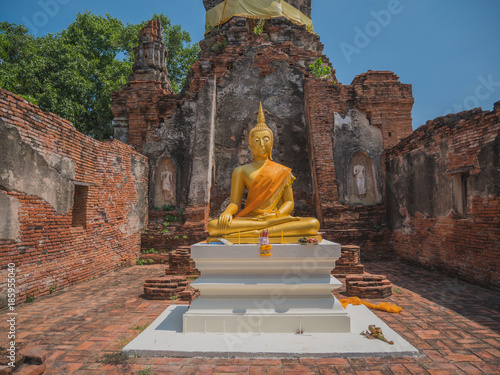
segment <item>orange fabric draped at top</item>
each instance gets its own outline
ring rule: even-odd
[[[236,217],[244,217],[268,201],[279,191],[278,201],[281,196],[283,191],[287,184],[293,182],[293,176],[291,176],[291,169],[277,163],[267,160],[253,182],[248,192],[245,208],[241,212],[236,215]]]

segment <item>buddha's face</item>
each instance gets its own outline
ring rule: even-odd
[[[259,130],[252,133],[251,138],[249,141],[251,151],[253,156],[260,159],[267,157],[267,158],[271,158],[271,155],[273,143],[271,134],[266,130]]]

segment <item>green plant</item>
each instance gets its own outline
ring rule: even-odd
[[[207,33],[211,31],[214,27],[215,26],[212,26],[210,22],[207,22],[205,25],[205,32]]]
[[[112,364],[114,365],[119,364],[123,364],[126,360],[127,362],[128,357],[120,352],[115,352],[117,353],[107,353],[98,361],[104,364]]]
[[[136,374],[138,375],[154,375],[156,374],[152,372],[151,364],[150,366],[149,366],[145,369],[141,370]]]
[[[168,229],[164,229],[159,232],[163,234],[168,233]]]
[[[94,280],[98,279],[94,276],[92,279],[93,280]]]
[[[144,325],[139,325],[137,324],[132,327],[135,331],[136,330],[140,332],[143,332],[150,324],[151,323],[147,323]]]
[[[210,48],[212,52],[220,52],[225,49],[225,48],[228,44],[228,42],[226,38],[220,35],[218,36],[218,37],[216,42]],[[221,37],[220,39],[219,36]]]
[[[29,303],[33,302],[35,299],[35,298],[34,294],[29,294],[29,292],[26,296],[26,302]]]
[[[183,239],[187,239],[188,237],[185,235],[183,235]]]
[[[133,337],[131,338],[124,338],[119,340],[118,345],[120,349],[121,347],[121,349],[127,345],[133,338]]]
[[[175,237],[174,235],[174,240],[180,239],[179,238],[179,237],[177,234]]]
[[[181,220],[181,219],[176,216],[168,214],[164,217],[165,222],[166,221],[173,222],[177,222]]]
[[[171,297],[170,296],[170,300],[172,300],[173,301],[178,299],[179,298],[175,295]]]
[[[156,206],[154,206],[153,209],[155,211],[159,211],[160,209],[160,207]]]
[[[174,209],[174,207],[170,205],[163,205],[162,209],[164,210],[162,211],[173,211]]]
[[[148,261],[147,260],[137,259],[136,261],[136,265],[144,265],[148,263]]]
[[[154,260],[152,259],[148,259],[149,264],[153,264],[154,262]]]
[[[53,286],[52,285],[49,289],[49,294],[51,294],[57,289],[57,285]]]
[[[264,29],[264,26],[266,19],[263,18],[258,20],[256,27],[255,25],[254,30],[254,34],[258,36],[259,36],[263,33]]]
[[[113,115],[110,109],[113,91],[121,90],[127,82],[127,77],[131,74],[134,61],[134,48],[138,43],[139,31],[151,17],[139,23],[124,23],[108,14],[100,16],[85,11],[78,14],[72,23],[59,32],[38,36],[30,34],[25,26],[0,21],[0,51],[1,63],[0,84],[2,88],[23,96],[41,106],[44,111],[50,111],[72,122],[77,130],[97,140],[107,139],[113,135]],[[200,49],[198,43],[191,44],[191,38],[187,32],[163,15],[153,15],[163,25],[163,37],[170,56],[165,62],[172,88],[177,94],[187,83],[187,73],[196,60]]]
[[[154,253],[159,253],[159,251],[158,251],[153,248],[149,249],[151,250],[141,250],[141,253],[145,254]]]
[[[180,215],[183,215],[184,213],[184,209],[180,209],[176,212]]]
[[[397,288],[393,288],[392,291],[397,294],[402,294],[402,291],[401,290]]]
[[[185,278],[190,281],[193,281],[197,279],[197,276],[192,276]]]
[[[309,33],[316,34],[316,32],[315,32],[313,27],[311,23],[310,25],[307,25],[306,28]]]
[[[311,74],[317,78],[327,78],[332,75],[332,71],[330,67],[328,66],[323,66],[323,63],[321,57],[318,57],[315,62],[314,64],[310,64],[309,67],[311,70]]]

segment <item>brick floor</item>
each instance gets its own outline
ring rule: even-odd
[[[268,374],[308,374],[500,374],[500,293],[464,283],[437,273],[400,263],[365,263],[367,272],[386,275],[392,283],[395,291],[389,301],[403,307],[402,314],[375,313],[423,353],[421,357],[390,357],[299,359],[244,359],[162,358],[129,358],[120,364],[105,364],[104,359],[116,358],[121,348],[149,324],[170,304],[178,301],[149,301],[142,297],[142,286],[145,278],[157,277],[163,274],[162,265],[138,266],[111,273],[103,277],[76,285],[26,304],[18,305],[17,348],[36,343],[49,352],[46,374],[135,374],[150,367],[150,374]],[[7,311],[2,311],[0,319],[0,346],[5,347],[7,342]],[[343,288],[336,294],[343,296]]]

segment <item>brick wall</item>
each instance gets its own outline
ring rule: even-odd
[[[438,118],[417,129],[414,133],[389,151],[387,155],[387,175],[388,211],[394,247],[398,255],[408,261],[438,269],[476,283],[500,290],[500,102],[496,102],[494,111],[473,110]]]
[[[360,135],[350,138],[351,148],[345,149],[341,160],[334,157],[335,139],[334,124],[335,112],[345,117],[349,108],[355,107],[367,114],[371,126],[381,129],[382,137],[382,149],[372,149],[378,158],[383,160],[383,151],[396,143],[400,139],[410,134],[412,130],[411,119],[411,110],[413,103],[411,85],[399,83],[399,79],[394,73],[385,71],[379,72],[370,71],[356,77],[350,85],[343,85],[335,81],[319,80],[309,75],[305,85],[307,114],[309,122],[309,136],[311,147],[311,167],[314,177],[314,203],[316,210],[316,216],[320,219],[326,238],[344,244],[355,244],[360,246],[363,260],[387,259],[393,256],[390,232],[387,228],[386,213],[384,203],[369,205],[342,204],[339,195],[339,171],[349,166],[349,155],[366,147],[370,148],[370,144],[363,144]],[[378,177],[383,179],[383,168]]]
[[[17,302],[23,302],[28,294],[37,297],[82,281],[103,275],[113,270],[132,265],[140,251],[140,232],[147,218],[147,162],[145,157],[134,151],[132,147],[116,140],[100,142],[78,132],[69,122],[26,102],[21,98],[0,88],[0,134],[2,146],[2,163],[0,167],[0,210],[3,217],[10,220],[0,220],[0,235],[1,294],[0,303],[5,304],[5,284],[7,263],[15,263],[17,270]]]
[[[115,116],[116,136],[127,133],[126,141],[148,157],[150,168],[150,192],[154,192],[155,170],[163,158],[169,157],[176,166],[176,206],[186,208],[185,216],[190,227],[196,224],[201,231],[209,217],[216,217],[230,192],[230,176],[233,169],[245,161],[246,136],[256,117],[258,105],[262,101],[268,125],[274,130],[274,159],[292,168],[298,180],[293,184],[297,215],[318,217],[328,238],[362,246],[364,259],[392,256],[383,203],[383,151],[411,133],[411,110],[413,103],[411,85],[401,83],[395,73],[369,71],[356,77],[350,85],[338,84],[335,72],[327,79],[318,79],[311,75],[309,66],[320,56],[324,64],[331,66],[328,58],[322,54],[323,47],[318,36],[284,18],[267,20],[264,35],[255,36],[251,22],[241,17],[236,17],[208,33],[200,43],[201,53],[188,75],[189,85],[182,94],[176,95],[166,89],[158,68],[135,66],[129,84],[122,90],[114,94],[111,108]],[[347,153],[344,159],[334,160],[334,119],[337,113],[344,117],[354,106],[368,116],[369,130],[378,132],[380,141],[374,148],[366,139],[359,144],[353,143],[349,152],[354,153],[359,149],[368,152],[376,164],[378,195],[375,205],[347,204],[339,198],[339,174],[345,187],[348,166],[352,155]],[[210,184],[208,180],[211,156],[209,150],[211,114],[214,110],[214,169]],[[148,245],[160,246],[162,237],[148,233]],[[149,79],[141,78],[145,73]],[[161,52],[161,46],[154,45]]]

